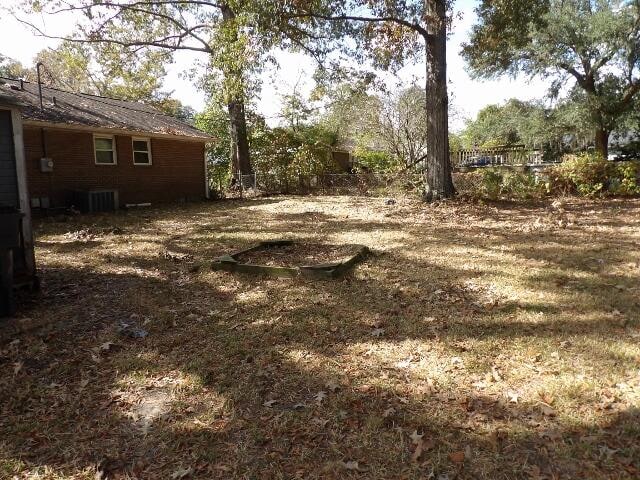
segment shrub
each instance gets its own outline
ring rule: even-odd
[[[520,199],[527,199],[541,197],[547,193],[547,185],[543,182],[534,174],[530,172],[515,172],[511,171],[506,173],[503,178],[501,193],[509,198]]]
[[[285,183],[295,182],[299,176],[334,172],[338,168],[331,156],[331,139],[325,131],[312,127],[303,127],[295,131],[290,129],[278,128],[266,130],[256,137],[253,144],[253,154],[254,170],[260,175],[275,175],[281,181]]]
[[[398,169],[399,163],[396,158],[386,152],[371,150],[359,147],[356,147],[353,153],[356,163],[356,170],[375,173],[388,173]]]
[[[640,188],[638,180],[638,165],[633,162],[610,162],[593,153],[585,153],[576,155],[565,155],[563,163],[555,167],[549,172],[550,188],[552,193],[575,194],[586,196],[601,196],[610,194],[617,195],[631,195],[640,194]]]
[[[613,173],[610,179],[609,188],[610,193],[618,195],[633,195],[640,194],[640,183],[638,179],[640,171],[637,163],[631,162],[621,162],[615,164]]]
[[[481,175],[481,192],[484,197],[495,200],[499,197],[502,189],[502,183],[504,178],[501,172],[497,169],[483,169]]]
[[[605,193],[613,172],[613,164],[609,162],[597,154],[589,153],[583,153],[574,155],[565,155],[561,164],[553,168],[554,172],[551,187],[554,192],[558,188],[565,190],[561,193],[575,193],[585,196],[590,196],[601,195]]]
[[[519,172],[511,170],[496,168],[486,168],[473,173],[467,174],[467,178],[465,192],[471,195],[495,200],[499,198],[522,199],[526,199],[538,197],[544,195],[547,190],[546,185],[538,180],[534,174],[526,172]]]

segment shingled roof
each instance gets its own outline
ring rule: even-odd
[[[163,113],[153,107],[141,103],[121,100],[80,93],[71,92],[49,87],[42,86],[44,109],[41,109],[37,83],[24,82],[0,77],[0,102],[19,106],[25,123],[34,122],[42,122],[58,126],[85,127],[103,130],[126,131],[145,134],[179,136],[202,141],[207,141],[213,139],[209,135],[184,122]]]

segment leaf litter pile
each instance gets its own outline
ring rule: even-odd
[[[360,247],[356,245],[329,245],[309,243],[301,243],[297,242],[289,245],[275,245],[262,248],[244,253],[238,257],[238,262],[259,265],[286,267],[293,267],[343,262],[358,253]]]
[[[37,258],[43,287],[40,295],[22,297],[18,317],[0,326],[0,478],[77,479],[249,479],[632,479],[640,477],[640,200],[568,200],[536,204],[479,204],[456,202],[427,206],[403,198],[388,206],[383,199],[347,197],[292,198],[282,197],[178,206],[125,213],[46,220],[37,225]],[[372,249],[373,255],[340,281],[262,278],[209,270],[208,263],[227,252],[280,238],[327,245],[364,244]]]

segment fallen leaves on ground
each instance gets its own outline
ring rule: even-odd
[[[429,206],[401,197],[390,207],[380,199],[347,197],[271,198],[186,205],[115,214],[49,219],[36,223],[37,257],[43,292],[33,296],[20,294],[20,320],[35,319],[39,328],[8,336],[0,344],[0,478],[91,478],[96,471],[105,478],[308,478],[474,478],[485,480],[590,478],[594,480],[638,478],[640,451],[638,444],[640,293],[640,200],[564,200],[555,207],[546,202],[535,204],[444,202]],[[368,245],[374,254],[342,279],[324,280],[262,278],[211,271],[206,266],[216,257],[269,239],[299,239],[307,245]]]

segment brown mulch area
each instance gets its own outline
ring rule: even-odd
[[[289,245],[284,245],[266,246],[257,250],[250,251],[238,256],[238,260],[243,263],[258,265],[293,267],[343,262],[358,253],[360,247],[356,245],[329,245],[314,243],[296,243]]]

